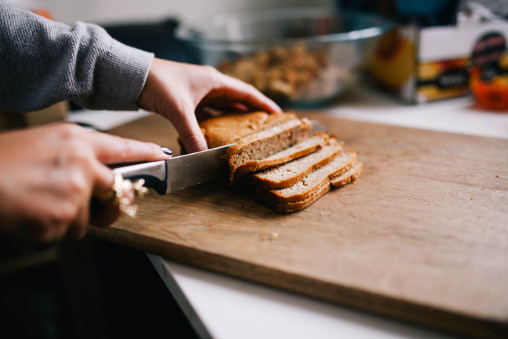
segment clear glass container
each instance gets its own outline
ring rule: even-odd
[[[316,106],[329,102],[356,84],[362,72],[369,48],[377,38],[392,27],[392,23],[377,16],[366,14],[340,13],[328,8],[286,8],[223,14],[195,23],[183,23],[176,32],[177,38],[186,43],[199,58],[199,63],[214,66],[222,72],[250,83],[283,106]]]

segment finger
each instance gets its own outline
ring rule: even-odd
[[[92,164],[94,173],[92,191],[92,195],[100,197],[105,196],[113,189],[114,179],[115,181],[115,176],[112,170],[98,161],[97,161]]]
[[[113,193],[114,175],[113,171],[99,162],[94,163],[95,169],[95,178],[93,190],[93,194],[90,200],[90,208],[88,212],[89,216],[89,223],[94,226],[105,227],[111,225],[119,216],[120,212],[118,206],[114,204],[114,200],[111,194]]]
[[[230,100],[244,103],[252,107],[271,113],[277,113],[282,112],[281,108],[272,100],[263,94],[253,86],[237,79],[223,74],[219,74],[220,79],[219,81],[220,85],[212,90],[207,97],[211,98],[224,97]]]
[[[199,122],[200,121],[207,118],[209,118],[229,113],[249,112],[250,108],[244,104],[237,102],[232,102],[220,100],[213,100],[215,101],[208,100],[207,104],[199,104],[196,109],[196,116]]]
[[[77,213],[73,220],[69,225],[67,232],[66,230],[65,238],[76,239],[80,239],[85,236],[90,221],[91,209],[90,201],[94,194],[104,194],[110,191],[113,185],[114,179],[114,175],[111,169],[108,168],[97,160],[96,158],[91,158],[89,165],[89,170],[86,171],[89,182],[92,185],[87,185],[86,191],[79,195],[75,196],[77,208]]]
[[[191,153],[208,149],[207,143],[202,133],[193,110],[187,108],[187,112],[182,115],[176,115],[171,118],[173,124],[178,132],[184,146],[187,152]]]
[[[153,143],[139,141],[131,139],[123,138],[99,132],[90,132],[85,136],[92,147],[98,160],[103,163],[119,163],[139,161],[152,161],[168,159],[170,156],[163,152],[162,148],[160,146]]]

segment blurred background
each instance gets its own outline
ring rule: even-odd
[[[25,0],[17,1],[13,0],[8,2],[17,3],[15,2],[37,3],[48,8],[56,20],[70,24],[78,20],[103,24],[119,23],[127,21],[150,21],[163,19],[169,17],[176,17],[183,20],[195,20],[226,11],[231,11],[272,7],[282,7],[308,5],[320,6],[325,5],[334,5],[335,0],[315,0],[311,2],[307,0],[260,0],[256,1],[240,0],[218,0],[214,1],[200,0],[174,0],[170,1],[160,0],[92,0],[84,1],[70,0],[66,1],[60,0]]]
[[[508,72],[508,58],[505,44],[490,46],[496,40],[506,42],[508,6],[508,0],[357,0],[261,0],[257,1],[237,0],[206,1],[202,0],[92,0],[85,2],[73,0],[3,0],[19,7],[34,10],[55,20],[72,25],[77,21],[91,22],[102,26],[116,39],[128,45],[152,52],[159,58],[198,64],[209,64],[230,75],[252,84],[285,108],[301,108],[318,107],[334,102],[353,87],[368,84],[389,94],[407,104],[416,104],[468,95],[472,89],[477,97],[490,97],[492,79],[496,78],[502,86],[499,98],[494,104],[503,109],[508,108],[508,102],[502,100],[508,92],[505,76]],[[495,48],[497,52],[495,61],[480,65],[475,61],[488,54],[492,54]],[[488,47],[478,52],[475,46],[479,43]],[[307,11],[310,7],[322,9],[319,13]],[[79,108],[70,103],[72,111]],[[299,12],[290,9],[307,8]]]

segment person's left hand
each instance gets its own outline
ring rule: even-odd
[[[175,62],[155,58],[152,65],[144,88],[138,102],[141,108],[155,112],[169,119],[175,127],[187,151],[194,152],[207,149],[206,141],[200,130],[195,114],[195,110],[198,105],[209,104],[218,104],[223,107],[243,105],[244,107],[257,109],[272,113],[280,112],[281,110],[276,104],[251,85],[221,73],[211,66],[201,66]]]

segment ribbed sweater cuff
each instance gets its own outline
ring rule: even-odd
[[[150,67],[154,57],[153,53],[146,52],[123,44],[111,38],[111,44],[108,52],[100,58],[97,69],[96,93],[101,93],[99,97],[95,98],[95,105],[106,109],[129,110],[139,109],[138,100],[147,78]]]

